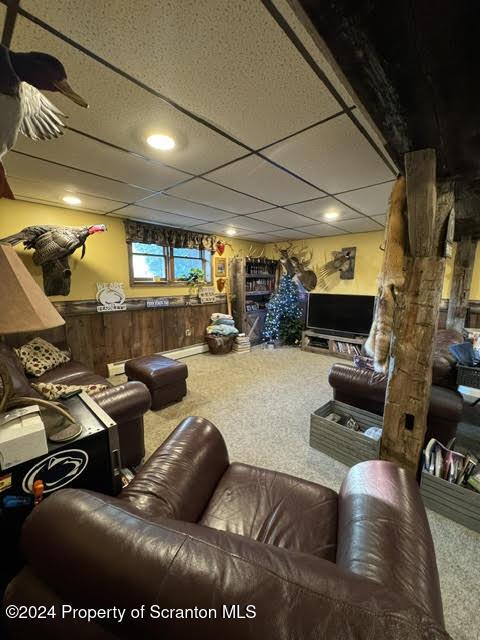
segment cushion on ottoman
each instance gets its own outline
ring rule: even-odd
[[[152,399],[152,409],[157,410],[173,402],[179,401],[187,392],[186,385],[186,379],[188,375],[188,368],[184,363],[159,355],[155,355],[144,356],[132,359],[125,363],[125,373],[129,380],[135,380],[143,382],[149,389]]]

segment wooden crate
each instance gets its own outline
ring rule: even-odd
[[[333,412],[343,416],[353,417],[359,423],[363,429],[373,426],[383,428],[383,417],[334,400],[331,400],[316,411],[311,416],[310,439],[310,446],[347,465],[352,466],[360,462],[379,458],[380,446],[380,440],[375,440],[365,435],[359,431],[355,431],[344,426],[326,419],[326,416]]]
[[[459,485],[448,482],[441,478],[434,476],[423,471],[422,473],[420,490],[425,506],[462,525],[477,532],[480,532],[480,493],[465,488]]]

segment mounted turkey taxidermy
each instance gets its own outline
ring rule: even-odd
[[[339,251],[331,251],[333,258],[322,266],[319,271],[319,287],[324,290],[328,289],[328,280],[336,274],[340,274],[340,279],[354,279],[356,251],[356,247],[346,247],[348,248],[343,248]]]
[[[46,295],[66,295],[70,294],[71,274],[69,258],[78,248],[82,247],[81,260],[85,254],[85,244],[88,237],[98,232],[106,232],[106,226],[102,224],[85,227],[52,226],[48,225],[27,227],[17,233],[0,240],[0,242],[15,245],[22,241],[25,249],[34,249],[33,263],[42,267],[44,283],[44,288]]]
[[[2,159],[15,144],[19,132],[35,141],[51,139],[61,136],[65,127],[63,120],[64,114],[47,99],[39,90],[44,90],[61,93],[82,107],[88,107],[87,101],[73,91],[67,80],[65,68],[57,58],[41,52],[15,53],[0,44],[0,197],[14,199],[13,194],[8,184],[2,163]]]

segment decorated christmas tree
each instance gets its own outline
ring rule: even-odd
[[[289,345],[296,344],[300,341],[302,326],[302,312],[300,302],[298,287],[296,283],[290,275],[286,274],[281,277],[277,291],[272,296],[267,305],[267,312],[264,329],[264,337],[268,340],[274,340],[279,339],[285,344]]]

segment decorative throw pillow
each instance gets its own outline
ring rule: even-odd
[[[80,390],[85,392],[89,395],[93,395],[108,388],[108,385],[99,384],[81,385],[68,385],[56,383],[32,383],[31,386],[48,400],[56,400],[69,393]]]
[[[61,364],[68,362],[71,358],[69,352],[63,351],[41,338],[37,337],[19,348],[14,350],[27,373],[37,377]]]

